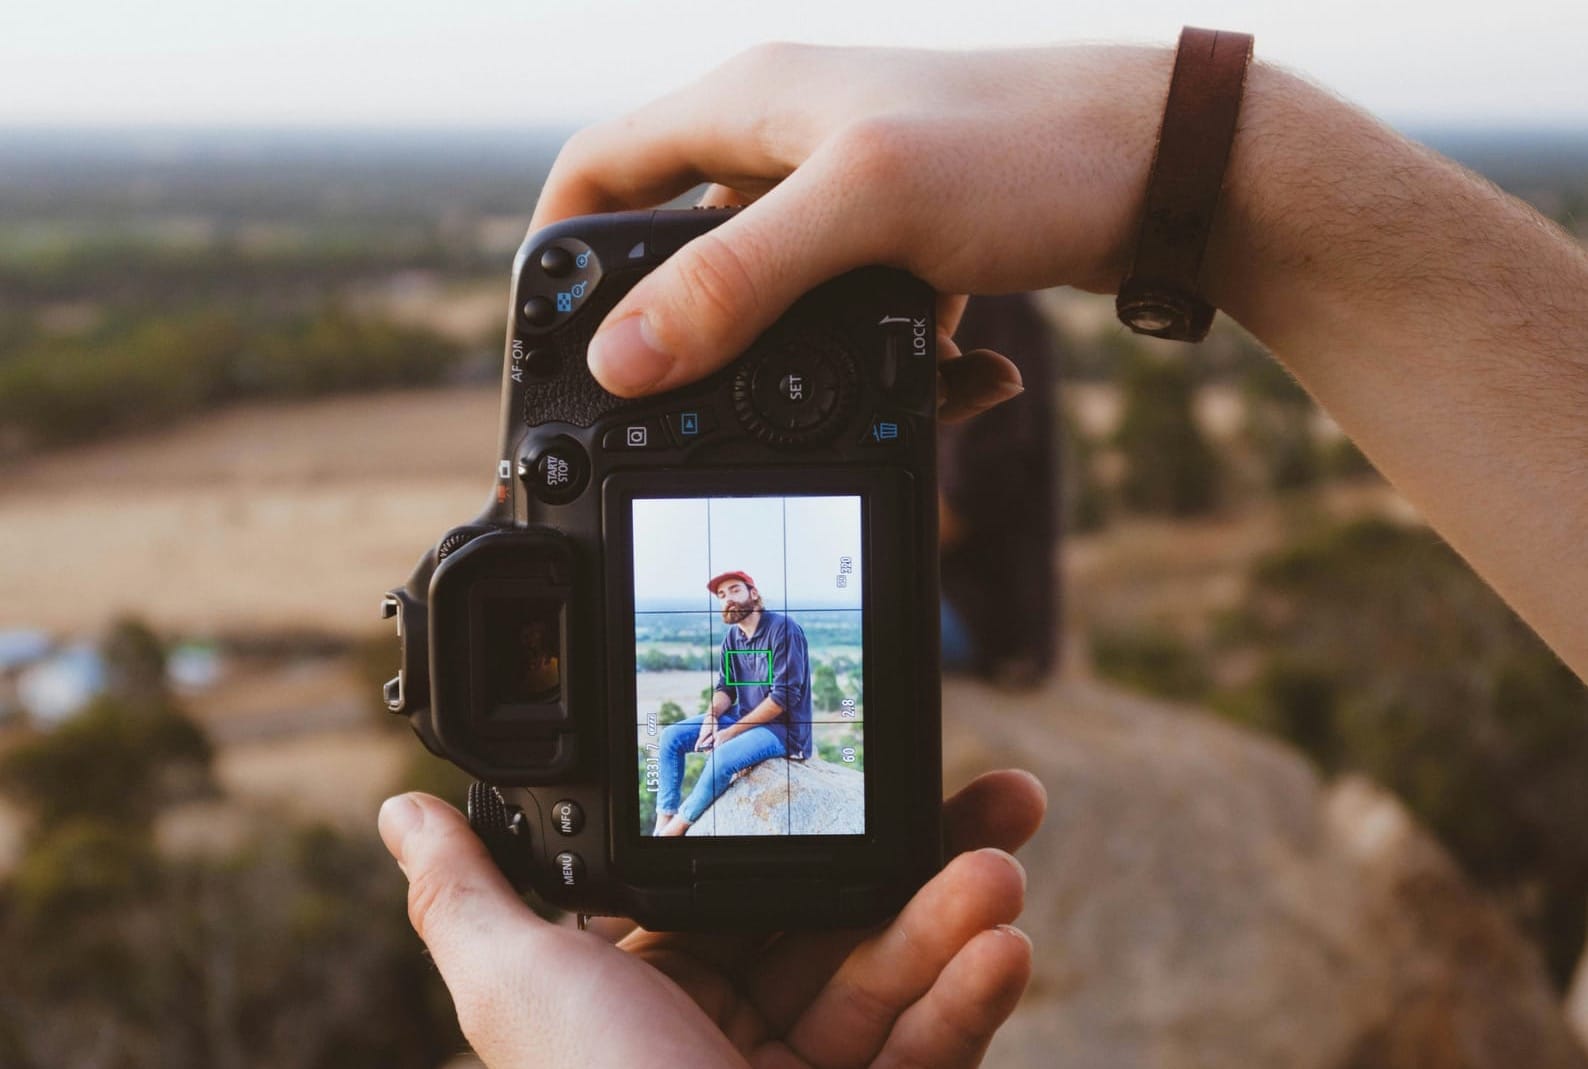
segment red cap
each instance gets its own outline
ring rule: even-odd
[[[716,576],[707,583],[707,591],[715,595],[719,585],[727,580],[734,579],[741,580],[748,588],[755,589],[755,583],[751,576],[742,571],[729,571]]]

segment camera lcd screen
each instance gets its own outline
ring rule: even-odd
[[[634,499],[632,517],[638,811],[641,836],[857,836],[865,833],[862,497],[793,495]]]

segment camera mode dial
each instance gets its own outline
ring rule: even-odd
[[[507,803],[497,787],[476,780],[468,788],[466,803],[466,814],[471,827],[498,865],[511,878],[527,880],[527,839],[528,823],[522,810]]]
[[[774,343],[758,358],[744,363],[734,377],[732,393],[735,411],[744,427],[758,440],[780,447],[800,446],[828,438],[842,425],[851,410],[858,380],[853,359],[842,345],[828,337],[804,337]]]

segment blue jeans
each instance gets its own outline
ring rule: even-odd
[[[689,796],[680,807],[680,799],[686,755],[694,750],[705,716],[700,715],[663,728],[659,749],[660,779],[657,807],[658,815],[676,814],[692,825],[726,789],[735,774],[772,757],[787,756],[784,745],[773,731],[763,726],[753,727],[706,752],[707,763]],[[730,726],[719,722],[719,729]]]

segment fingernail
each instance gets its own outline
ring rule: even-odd
[[[1025,943],[1028,948],[1032,947],[1032,941],[1029,935],[1022,930],[1012,925],[1002,924],[997,926],[997,930],[1002,933],[1016,937]]]
[[[1018,396],[1026,391],[1023,383],[1005,380],[998,382],[996,389],[992,393],[995,404],[1001,404]]]
[[[995,847],[986,847],[979,852],[1000,858],[1012,866],[1019,875],[1023,891],[1026,887],[1027,875],[1023,865],[1011,854]]]
[[[611,391],[623,396],[634,396],[645,392],[668,375],[675,360],[661,348],[644,312],[633,312],[616,321],[604,324],[592,338],[587,348],[587,361],[592,374]]]
[[[378,816],[378,826],[381,837],[389,852],[399,861],[403,861],[403,845],[408,836],[423,824],[423,811],[412,797],[406,794],[389,798],[383,803]]]

